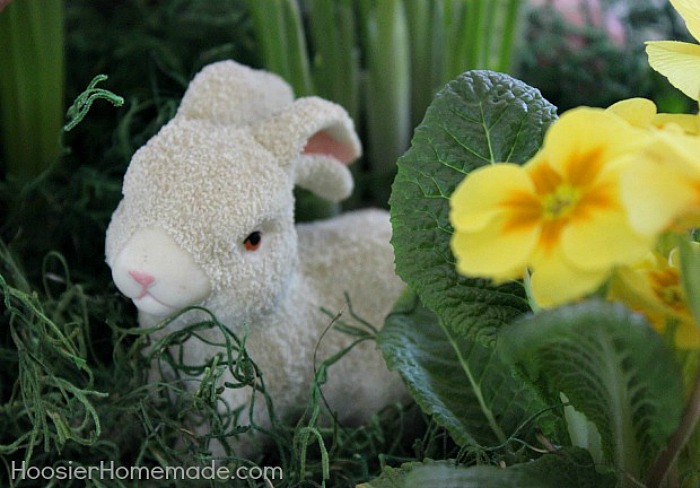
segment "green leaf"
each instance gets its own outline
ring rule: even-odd
[[[481,448],[498,446],[517,439],[529,438],[536,424],[545,431],[551,431],[551,419],[548,415],[536,416],[547,408],[534,396],[533,389],[512,377],[512,368],[497,355],[494,349],[455,335],[449,329],[440,326],[436,316],[422,306],[414,293],[407,291],[401,298],[378,336],[378,343],[390,369],[399,371],[417,404],[440,425],[445,427],[459,445]],[[538,417],[532,422],[528,421],[533,417]]]
[[[386,468],[380,477],[362,485],[357,488],[422,488],[426,487],[457,488],[614,488],[616,478],[608,473],[598,473],[592,460],[585,450],[572,448],[545,455],[535,461],[511,466],[505,469],[492,466],[476,466],[472,467],[458,466],[448,462],[407,463],[399,468]]]
[[[547,399],[557,401],[561,392],[568,398],[572,406],[595,424],[601,436],[606,460],[614,465],[623,480],[629,476],[640,479],[679,422],[683,396],[679,369],[662,339],[640,315],[634,314],[619,304],[596,301],[588,301],[528,317],[503,330],[498,342],[506,357],[516,363]]]
[[[414,467],[420,467],[424,466],[424,463],[418,462],[403,463],[398,469],[390,466],[386,466],[379,477],[366,483],[359,484],[356,488],[400,488],[405,486],[406,477],[410,474]]]
[[[437,94],[420,126],[416,130],[410,150],[398,160],[398,174],[395,180],[390,200],[397,273],[416,291],[427,308],[437,313],[448,328],[485,342],[492,340],[498,328],[529,309],[521,285],[515,282],[494,288],[485,280],[467,279],[457,274],[449,243],[453,230],[449,222],[449,199],[457,184],[472,170],[490,163],[507,161],[524,163],[539,149],[546,129],[555,118],[555,107],[542,98],[538,91],[504,74],[482,71],[470,71],[450,82]]]

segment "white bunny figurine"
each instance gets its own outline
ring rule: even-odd
[[[334,202],[344,199],[352,192],[352,178],[345,164],[360,156],[361,148],[351,120],[340,106],[313,96],[294,100],[290,87],[276,75],[251,69],[229,60],[206,66],[192,81],[174,118],[134,155],[124,179],[122,200],[114,213],[106,235],[106,259],[118,288],[137,305],[141,326],[152,326],[189,305],[201,305],[214,313],[218,320],[240,335],[247,331],[246,351],[261,370],[277,415],[286,418],[298,413],[306,404],[314,374],[314,351],[320,341],[317,363],[350,344],[354,338],[333,329],[320,339],[332,320],[322,309],[338,313],[347,308],[346,293],[357,315],[380,327],[405,285],[394,275],[389,216],[384,210],[353,211],[325,221],[295,225],[293,188],[296,184]],[[388,371],[376,345],[365,341],[332,367],[322,393],[342,421],[361,421],[388,404],[406,397],[399,375]],[[185,362],[194,364],[216,353],[206,343],[192,340],[185,344]],[[251,389],[226,388],[222,395],[233,408],[250,403]],[[167,334],[204,317],[194,310],[180,316],[159,334]],[[255,438],[230,440],[239,455],[249,455],[257,450]],[[261,426],[270,426],[263,401],[258,399],[252,416]],[[233,381],[227,371],[223,381]]]

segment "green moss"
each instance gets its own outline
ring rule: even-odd
[[[185,466],[210,463],[209,443],[212,439],[260,428],[233,412],[224,415],[217,381],[227,368],[237,380],[227,388],[255,388],[264,393],[264,373],[244,354],[244,341],[213,317],[170,335],[147,349],[148,334],[135,323],[134,312],[121,296],[95,284],[74,282],[64,257],[52,252],[44,261],[41,288],[33,289],[6,247],[1,246],[2,276],[0,283],[5,310],[0,329],[0,462],[9,467],[25,461],[27,466],[95,466],[113,460],[117,466]],[[232,455],[222,461],[228,465],[281,466],[286,479],[275,486],[322,486],[324,478],[330,486],[353,486],[378,474],[383,466],[429,455],[445,457],[453,446],[439,429],[425,430],[426,420],[415,410],[394,405],[374,416],[368,425],[350,428],[337,424],[323,402],[320,386],[310,390],[307,412],[296,425],[281,424],[273,417],[273,428],[263,432],[271,447],[257,459],[243,460]],[[183,364],[178,351],[185,340],[201,338],[203,330],[218,328],[224,338],[217,353],[198,364]],[[135,486],[130,482],[104,479],[91,481],[86,486]],[[159,379],[147,379],[147,371],[154,362],[170,373]],[[204,421],[211,427],[206,435],[198,436],[191,429]],[[203,375],[198,390],[187,389],[188,380]],[[22,482],[20,486],[44,486],[44,480]],[[59,486],[84,486],[79,479]],[[5,487],[10,481],[5,473],[0,482]],[[272,412],[275,404],[265,395]],[[297,441],[306,438],[312,441],[306,445]]]

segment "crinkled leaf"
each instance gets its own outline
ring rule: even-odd
[[[422,306],[414,293],[408,290],[401,298],[378,336],[378,343],[390,368],[400,373],[413,397],[425,413],[432,415],[436,422],[446,428],[455,441],[462,446],[491,447],[503,444],[512,437],[530,438],[535,424],[548,433],[553,428],[552,417],[546,414],[537,416],[547,408],[535,395],[532,388],[512,376],[512,367],[501,359],[494,348],[490,348],[456,335],[450,329],[440,326],[436,315]],[[534,416],[534,421],[528,422]]]
[[[485,280],[467,279],[457,274],[449,243],[453,230],[449,222],[449,199],[457,184],[473,169],[496,162],[524,163],[539,149],[547,128],[556,117],[556,108],[545,100],[536,89],[506,75],[487,71],[469,71],[449,83],[437,94],[413,138],[411,147],[398,161],[398,173],[393,186],[390,202],[397,273],[416,291],[427,308],[437,313],[447,326],[471,338],[478,337],[483,343],[492,340],[497,329],[528,309],[521,286],[516,283],[495,287]]]
[[[404,487],[406,478],[415,467],[420,467],[424,466],[424,463],[418,462],[403,463],[398,469],[390,466],[386,466],[379,477],[365,483],[360,484],[355,488],[400,488]]]
[[[563,392],[574,408],[595,424],[602,438],[605,458],[621,472],[639,479],[679,423],[683,396],[679,368],[661,338],[640,315],[635,314],[618,304],[596,301],[589,301],[527,317],[502,330],[499,341],[505,357],[516,363],[523,372],[541,391],[544,396],[555,403]]]
[[[569,448],[553,454],[547,454],[532,462],[514,465],[505,469],[492,466],[477,466],[473,467],[457,466],[448,462],[409,463],[398,468],[386,468],[381,477],[359,486],[363,488],[422,488],[429,487],[454,488],[614,488],[616,480],[610,473],[599,473],[588,453],[583,449]]]

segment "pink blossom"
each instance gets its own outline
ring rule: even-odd
[[[599,0],[529,0],[532,6],[538,8],[548,5],[555,9],[569,24],[575,27],[582,28],[588,25],[602,29],[613,43],[618,46],[624,46],[625,40],[625,32],[624,25],[614,11],[604,9]],[[576,47],[582,47],[584,40],[579,36],[572,36],[571,42]]]

